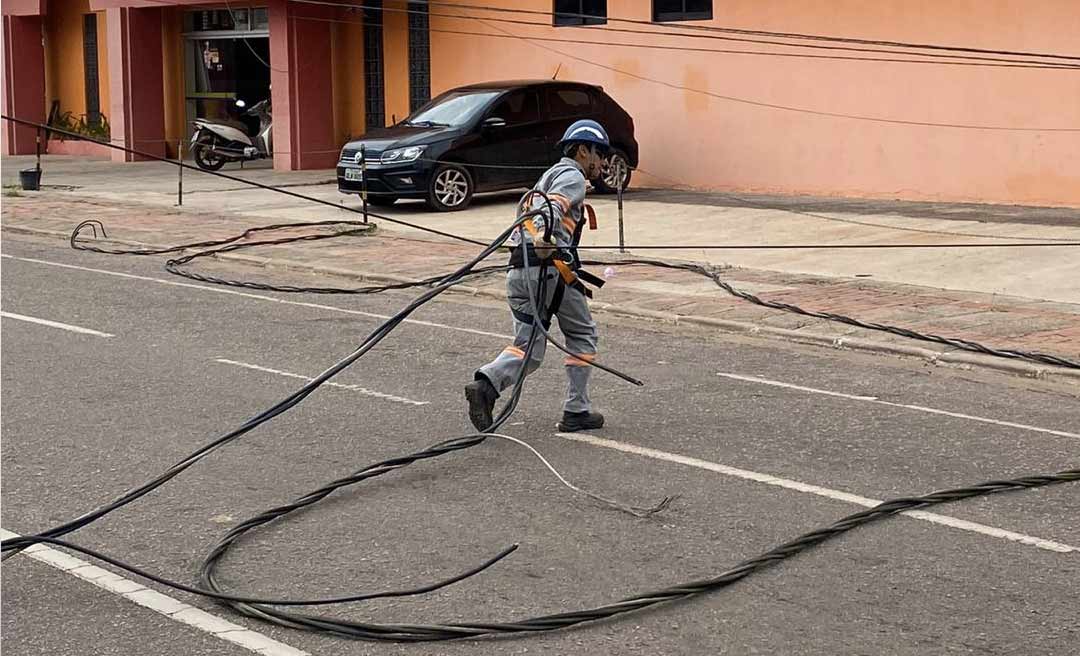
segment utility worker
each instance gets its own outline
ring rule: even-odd
[[[543,174],[534,189],[546,193],[552,204],[555,222],[551,234],[552,241],[544,241],[548,202],[540,195],[525,195],[526,209],[545,209],[544,215],[527,220],[511,237],[510,270],[507,277],[507,295],[513,321],[514,339],[495,359],[475,372],[474,379],[465,389],[471,423],[480,431],[487,431],[493,422],[493,409],[499,394],[515,382],[522,366],[526,365],[526,374],[532,373],[542,363],[546,345],[543,335],[538,333],[528,364],[524,363],[526,349],[533,336],[535,319],[529,296],[537,293],[541,272],[545,277],[545,299],[536,300],[544,327],[548,328],[552,316],[556,316],[567,348],[574,356],[565,359],[568,389],[558,430],[568,432],[601,428],[604,423],[603,415],[593,411],[588,393],[589,364],[597,355],[598,332],[586,300],[592,293],[583,286],[582,279],[599,288],[604,281],[581,270],[576,248],[586,221],[595,228],[595,216],[585,204],[586,180],[599,177],[604,159],[610,150],[610,141],[604,128],[594,120],[580,120],[568,128],[558,146],[564,157]],[[528,279],[522,259],[529,257]]]

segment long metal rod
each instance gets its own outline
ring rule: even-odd
[[[368,179],[366,161],[366,147],[362,143],[360,149],[361,180],[362,194],[361,192],[362,204],[363,223],[368,223]]]
[[[183,206],[183,174],[184,166],[178,166],[178,206]],[[177,161],[182,164],[183,160],[183,140],[178,140]]]
[[[625,253],[624,215],[623,194],[623,180],[619,179],[617,182],[617,194],[618,216],[619,248],[619,253]]]

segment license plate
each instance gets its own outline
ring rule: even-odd
[[[363,180],[363,170],[359,168],[347,168],[344,172],[344,177],[346,181],[354,181],[358,182]]]

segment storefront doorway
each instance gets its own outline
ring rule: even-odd
[[[242,116],[242,110],[236,109],[236,100],[243,100],[247,107],[270,97],[270,60],[268,11],[265,7],[188,11],[184,17],[184,56],[187,133],[191,135],[191,121],[197,118],[225,120],[241,124],[252,131],[258,127],[257,119]]]

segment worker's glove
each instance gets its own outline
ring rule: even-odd
[[[534,250],[539,258],[545,260],[550,259],[554,252],[556,247],[554,243],[547,239],[541,237],[534,242]]]

